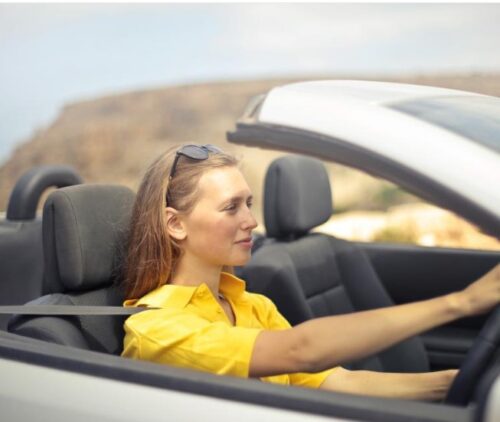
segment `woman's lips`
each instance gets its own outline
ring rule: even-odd
[[[250,248],[253,246],[253,242],[251,237],[250,237],[243,239],[236,242],[235,243],[242,246],[246,248]]]

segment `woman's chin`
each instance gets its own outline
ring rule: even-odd
[[[231,262],[226,264],[226,266],[233,266],[231,267],[243,266],[247,264],[250,261],[251,255],[250,251],[249,253],[244,256],[238,257],[232,260],[231,261]]]

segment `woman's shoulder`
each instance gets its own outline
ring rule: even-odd
[[[149,309],[131,316],[125,321],[124,326],[125,332],[142,338],[157,339],[162,339],[166,337],[175,337],[198,330],[203,326],[208,324],[208,321],[186,308],[167,308]]]
[[[266,311],[270,311],[274,312],[277,308],[273,301],[265,295],[253,292],[245,291],[244,295],[245,299],[249,301],[253,306],[261,310]]]
[[[188,288],[183,286],[169,285],[164,285],[144,295],[141,299],[130,301],[125,301],[123,306],[143,307],[145,310],[129,317],[125,322],[125,328],[137,332],[145,332],[158,329],[159,326],[164,330],[179,324],[183,321],[192,319],[195,315],[186,308],[194,292],[194,288]]]
[[[267,308],[275,308],[275,306],[271,299],[264,295],[247,290],[246,281],[242,279],[231,273],[223,272],[221,276],[221,283],[225,291],[230,291],[234,297],[239,297],[255,306]]]
[[[188,286],[173,285],[169,284],[164,284],[146,294],[138,299],[129,299],[124,301],[123,306],[128,307],[136,307],[161,308],[169,308],[182,309],[189,303],[196,290],[194,287]]]

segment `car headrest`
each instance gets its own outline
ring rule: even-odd
[[[311,229],[327,221],[333,212],[332,197],[328,174],[322,162],[316,159],[303,156],[289,155],[274,160],[269,167],[265,179],[264,208],[264,217],[267,236],[275,238],[292,238],[300,236],[306,233]]]
[[[42,224],[45,271],[43,294],[87,290],[111,284],[116,276],[122,258],[135,195],[128,187],[114,185],[95,185],[86,184],[62,188],[50,194],[44,205]]]

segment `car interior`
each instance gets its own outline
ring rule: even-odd
[[[264,215],[267,240],[253,255],[252,259],[243,269],[241,276],[248,284],[249,289],[263,294],[271,298],[288,321],[294,325],[312,318],[353,312],[390,306],[394,304],[379,279],[366,254],[353,243],[321,233],[314,233],[310,230],[327,221],[333,212],[330,182],[325,166],[318,160],[302,156],[286,156],[277,159],[269,167],[265,181]],[[346,365],[352,369],[364,369],[389,372],[429,372],[429,364],[422,340],[416,337],[405,341],[376,356]]]
[[[0,220],[0,256],[1,262],[0,305],[6,305],[23,304],[44,294],[43,289],[43,280],[44,272],[42,238],[42,217],[37,215],[37,207],[44,192],[51,188],[59,188],[83,183],[82,179],[72,167],[57,165],[35,167],[22,175],[11,192],[5,218]],[[0,329],[6,329],[9,315],[0,315]]]
[[[268,169],[265,182],[264,211],[266,234],[257,234],[251,261],[235,272],[247,282],[248,290],[264,294],[273,300],[282,314],[294,325],[311,318],[376,308],[428,298],[463,288],[499,261],[499,252],[351,242],[328,235],[313,232],[314,228],[328,220],[333,211],[331,188],[327,172],[321,161],[304,156],[290,155],[275,160]],[[3,275],[0,286],[2,304],[71,305],[121,305],[123,298],[119,284],[120,264],[123,257],[123,247],[135,194],[124,186],[80,184],[82,179],[72,170],[46,167],[34,171],[15,187],[14,191],[30,190],[30,195],[12,194],[6,219],[0,224],[0,255]],[[349,365],[352,369],[367,369],[392,372],[414,372],[459,367],[485,320],[485,316],[461,320],[403,342],[380,354]],[[75,348],[119,355],[122,349],[124,316],[46,316],[14,315],[8,323],[8,331],[18,335]],[[36,218],[34,211],[41,193],[48,186],[61,187],[49,195],[44,205],[42,220]],[[26,180],[38,180],[36,190]],[[30,212],[22,214],[23,208],[29,208]],[[22,203],[20,197],[30,197]],[[452,413],[450,419],[458,416]]]
[[[39,305],[121,305],[123,301],[120,286],[116,283],[119,272],[119,263],[135,195],[131,190],[123,186],[82,184],[58,190],[51,194],[44,205],[43,228],[43,245],[45,261],[45,274],[42,291],[46,294],[28,303]],[[52,316],[30,317],[21,315],[13,318],[8,327],[10,332],[59,344],[86,349],[118,354],[121,352],[123,339],[123,319],[114,317],[80,316],[68,318]]]

